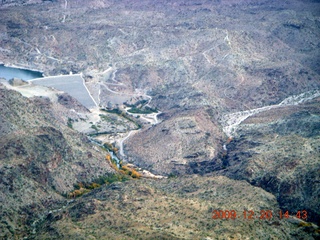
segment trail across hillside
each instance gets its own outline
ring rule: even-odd
[[[152,97],[146,94],[145,90],[140,89],[141,93],[138,88],[137,90],[139,93],[126,94],[119,92],[113,90],[108,87],[108,85],[114,85],[125,86],[125,84],[120,82],[116,80],[116,74],[118,70],[111,67],[106,70],[99,75],[109,74],[110,77],[112,82],[100,82],[99,96],[101,92],[101,87],[103,87],[113,94],[122,95],[126,95],[132,97],[141,97],[141,96],[148,99],[148,101],[146,105],[145,106],[151,107],[150,102],[152,101]],[[159,110],[157,113],[143,114],[133,114],[127,111],[131,108],[124,108],[125,112],[130,115],[136,116],[140,116],[140,118],[154,125],[159,123],[157,116],[162,113]],[[125,156],[124,151],[124,143],[128,138],[140,130],[131,130],[126,136],[117,141],[119,146],[119,151],[120,155],[124,157]],[[114,71],[110,74],[111,73],[109,72],[113,70]],[[99,102],[100,100],[100,95],[99,97]]]
[[[301,94],[288,97],[278,104],[263,107],[244,111],[228,114],[224,115],[221,119],[220,121],[223,127],[223,130],[228,137],[233,137],[237,130],[237,129],[242,122],[249,117],[256,114],[276,108],[287,106],[297,105],[315,98],[320,96],[320,90],[313,90]]]

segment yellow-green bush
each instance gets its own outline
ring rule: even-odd
[[[128,175],[129,175],[133,178],[140,178],[141,176],[142,175],[135,170],[136,169],[131,168],[126,165],[125,165],[121,167],[122,172],[123,172]]]

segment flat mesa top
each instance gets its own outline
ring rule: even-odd
[[[80,74],[77,74],[73,75],[68,75],[56,76],[41,78],[30,80],[31,81],[35,84],[48,87],[52,87],[58,90],[64,91],[65,92],[76,99],[83,105],[87,108],[90,109],[96,107],[97,105],[96,103],[85,86],[84,81]]]

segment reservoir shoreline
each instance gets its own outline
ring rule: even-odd
[[[0,78],[4,78],[7,80],[9,80],[13,78],[20,78],[23,80],[28,81],[32,79],[45,77],[43,76],[45,75],[41,71],[18,66],[12,64],[12,65],[5,64],[1,62],[0,63]]]
[[[0,61],[0,65],[3,65],[4,67],[15,68],[22,70],[37,72],[39,72],[43,74],[44,74],[44,72],[38,69],[34,69],[30,68],[27,66],[20,65],[20,66],[12,64],[8,63],[10,64],[6,64],[5,62]]]

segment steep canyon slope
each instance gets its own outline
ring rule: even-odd
[[[1,203],[1,237],[10,236],[13,231],[18,238],[19,234],[25,233],[30,220],[40,212],[48,208],[67,201],[62,195],[74,189],[74,184],[83,181],[89,182],[93,179],[115,172],[105,160],[105,154],[90,143],[86,136],[81,135],[58,121],[52,113],[52,103],[43,99],[29,99],[12,90],[8,90],[0,84],[0,108],[1,112],[0,131],[0,183],[1,191],[0,195]]]

